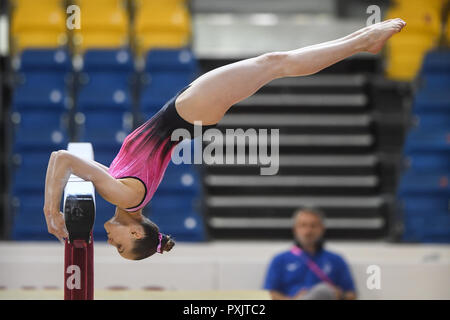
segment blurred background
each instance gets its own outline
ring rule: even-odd
[[[450,1],[444,0],[139,0],[2,0],[0,7],[0,129],[1,135],[0,154],[0,298],[63,297],[63,248],[47,230],[43,210],[46,167],[52,150],[66,149],[69,141],[84,141],[93,143],[95,160],[109,167],[126,135],[159,110],[167,100],[201,74],[219,66],[272,51],[290,50],[342,37],[373,22],[373,13],[379,8],[381,20],[398,17],[408,22],[404,30],[390,40],[380,55],[358,54],[312,76],[278,79],[264,86],[253,96],[235,105],[219,124],[217,128],[280,128],[280,170],[275,177],[260,176],[257,165],[169,165],[164,179],[144,213],[178,243],[171,253],[136,262],[123,260],[107,243],[103,223],[113,215],[115,207],[96,195],[96,222],[94,227],[96,288],[106,291],[121,290],[123,297],[145,298],[145,292],[172,290],[256,291],[247,297],[266,298],[261,290],[267,266],[274,254],[288,249],[293,240],[291,215],[298,206],[315,206],[325,211],[326,246],[342,254],[350,264],[360,299],[450,299],[450,216],[449,212],[450,132]],[[366,287],[367,266],[381,266],[381,289],[371,290]],[[144,290],[139,295],[127,296],[132,290]],[[79,13],[80,29],[76,28],[75,14]]]

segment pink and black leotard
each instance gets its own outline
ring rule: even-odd
[[[179,116],[175,107],[175,102],[177,97],[191,85],[188,85],[182,89],[172,98],[152,117],[137,128],[126,137],[123,142],[119,152],[110,165],[108,171],[115,179],[124,178],[134,178],[140,180],[144,185],[145,189],[145,193],[144,197],[138,205],[130,208],[125,208],[126,211],[133,212],[142,208],[149,202],[160,183],[171,158],[172,149],[182,140],[174,141],[171,140],[171,135],[174,130],[179,128],[183,128],[189,131],[192,137],[194,137],[194,125],[188,122]],[[215,125],[203,126],[203,130],[217,126]]]

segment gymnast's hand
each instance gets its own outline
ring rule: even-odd
[[[58,210],[59,211],[54,211],[44,210],[45,217],[48,229],[48,232],[52,234],[57,237],[60,242],[64,244],[64,238],[68,238],[68,232],[65,225],[65,222],[63,213]]]

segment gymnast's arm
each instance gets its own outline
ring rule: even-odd
[[[93,161],[83,159],[72,154],[65,150],[60,150],[51,154],[47,171],[45,186],[45,192],[44,211],[46,218],[49,231],[60,239],[67,236],[63,219],[59,210],[62,194],[65,186],[69,178],[71,173],[87,181],[92,181],[99,194],[106,200],[117,206],[126,208],[132,206],[139,201],[136,190],[111,176],[107,171],[106,167]]]
[[[129,207],[140,200],[134,189],[111,176],[107,171],[107,167],[100,164],[94,161],[86,160],[70,153],[65,150],[60,150],[51,155],[56,157],[52,174],[46,182],[45,203],[44,207],[55,212],[59,210],[62,193],[71,173],[87,181],[92,181],[98,193],[106,200],[120,207]]]

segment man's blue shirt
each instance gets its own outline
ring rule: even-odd
[[[278,291],[288,296],[294,296],[302,289],[308,289],[323,281],[312,271],[308,268],[304,258],[294,254],[289,250],[276,255],[271,262],[268,268],[264,285],[264,289]],[[344,259],[339,255],[323,249],[322,249],[312,256],[303,250],[302,255],[307,255],[311,260],[315,262],[334,284],[344,291],[355,291],[353,280],[348,266]]]

